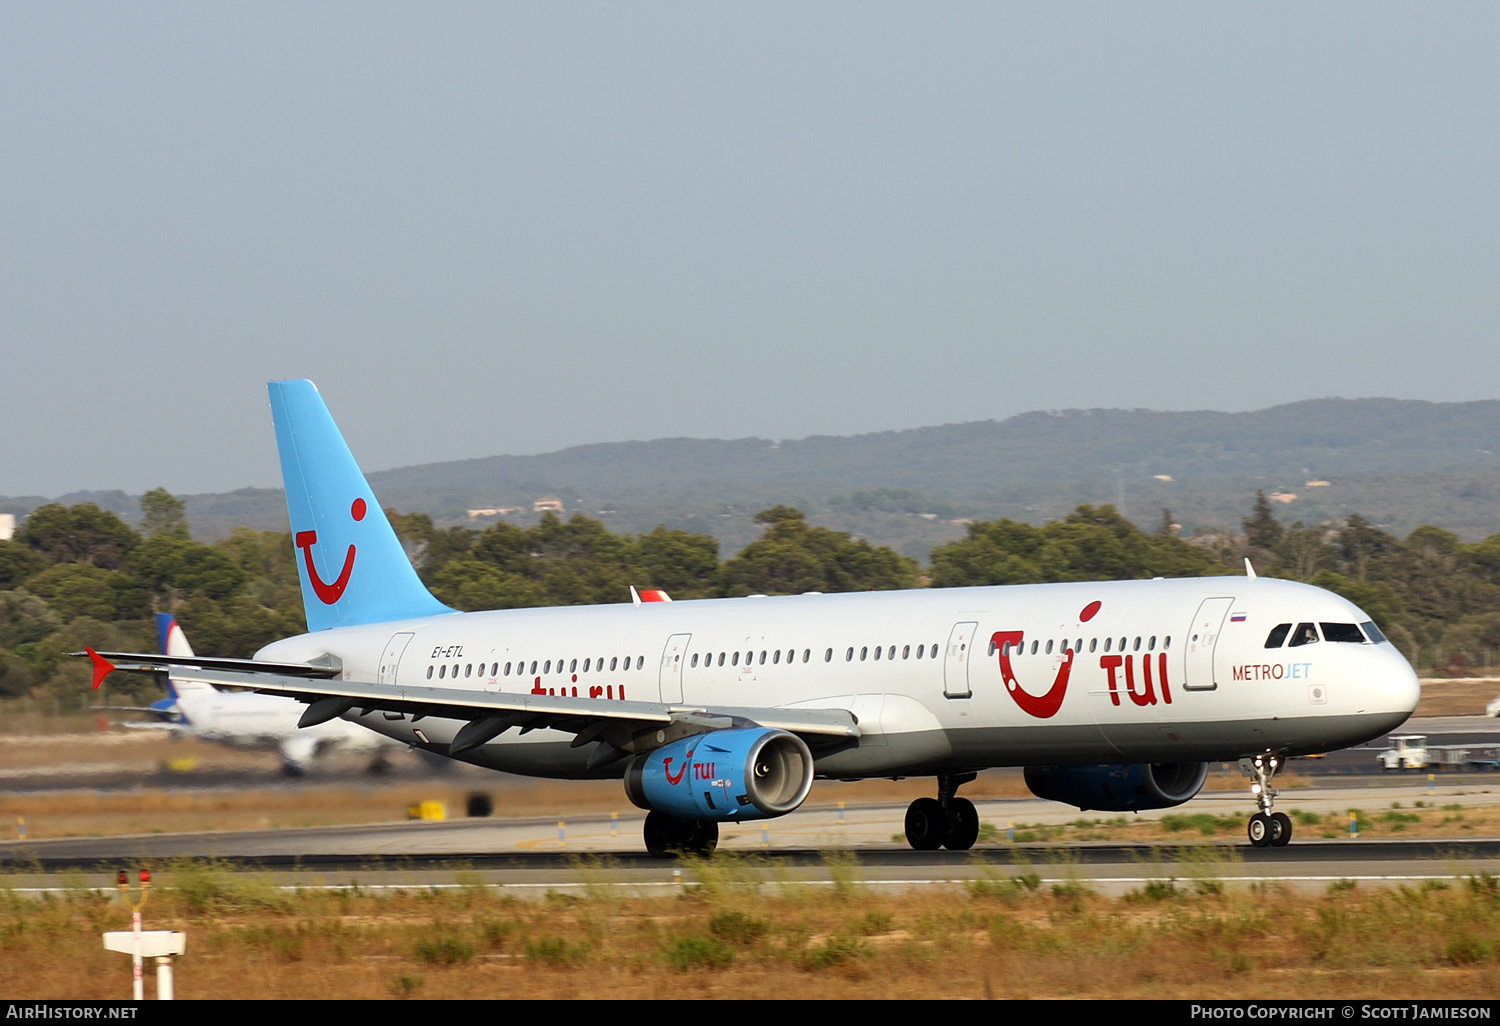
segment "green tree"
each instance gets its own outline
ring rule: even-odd
[[[75,563],[113,570],[122,567],[126,555],[140,542],[140,536],[112,512],[103,510],[91,502],[67,507],[54,503],[39,507],[31,512],[14,537],[52,564]]]
[[[163,488],[158,488],[144,494],[139,501],[143,516],[142,529],[147,537],[167,535],[186,539],[190,535],[185,517],[185,504]]]
[[[1275,517],[1270,503],[1263,490],[1257,490],[1256,499],[1251,516],[1242,520],[1245,536],[1250,545],[1260,549],[1274,550],[1282,539],[1283,527]]]
[[[731,596],[755,594],[794,594],[810,591],[837,592],[910,588],[916,585],[916,562],[885,547],[876,547],[843,533],[809,525],[800,509],[778,505],[757,515],[755,521],[766,526],[763,536],[723,565],[722,576],[724,594]]]
[[[173,611],[181,597],[190,593],[200,593],[216,601],[223,601],[238,591],[245,582],[247,575],[229,553],[174,533],[164,533],[151,536],[132,551],[127,561],[129,572],[155,596],[158,608],[164,611]]]
[[[1008,520],[970,524],[966,538],[932,550],[932,582],[937,587],[980,586],[1046,582],[1212,575],[1227,572],[1213,555],[1174,536],[1146,535],[1111,507],[1082,505],[1064,519],[1038,527]]]

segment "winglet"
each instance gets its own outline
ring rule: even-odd
[[[1257,575],[1248,556],[1244,558],[1247,578],[1252,580],[1256,579]]]
[[[107,675],[116,669],[115,665],[110,662],[90,647],[85,648],[94,665],[92,689],[97,690]]]
[[[642,604],[642,600],[636,589],[632,584],[629,588],[633,604],[638,607]]]

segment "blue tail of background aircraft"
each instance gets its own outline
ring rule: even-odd
[[[268,386],[307,622],[310,631],[434,615],[453,611],[435,599],[421,582],[315,386],[308,380],[272,382]]]

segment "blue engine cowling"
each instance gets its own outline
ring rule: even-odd
[[[1160,764],[1124,764],[1081,766],[1030,766],[1025,769],[1025,780],[1032,793],[1041,798],[1077,806],[1080,810],[1120,812],[1167,808],[1182,804],[1195,796],[1205,784],[1208,768],[1207,763],[1164,763]]]
[[[633,759],[626,767],[624,779],[627,795],[637,807],[664,812],[684,818],[716,821],[770,818],[794,811],[805,799],[812,784],[813,758],[806,744],[795,735],[779,729],[745,728],[716,731],[684,738]]]

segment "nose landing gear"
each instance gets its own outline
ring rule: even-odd
[[[1284,846],[1290,841],[1293,831],[1291,819],[1285,814],[1271,812],[1277,792],[1272,785],[1273,776],[1283,761],[1278,753],[1267,752],[1238,761],[1241,771],[1252,780],[1251,789],[1260,811],[1249,819],[1247,826],[1248,838],[1254,847]]]
[[[977,811],[971,801],[956,796],[957,787],[976,779],[977,773],[938,776],[939,795],[937,799],[922,797],[912,802],[907,811],[905,819],[905,833],[911,848],[921,851],[931,851],[943,847],[953,851],[969,850],[977,840],[980,825]]]

